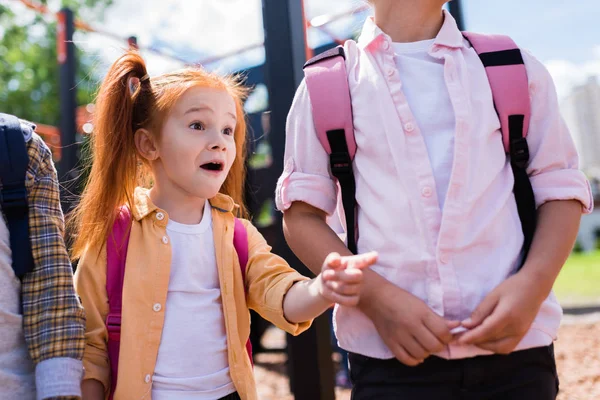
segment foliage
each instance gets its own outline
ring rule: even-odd
[[[57,61],[56,20],[53,16],[44,16],[28,10],[22,15],[14,12],[17,1],[0,4],[0,111],[13,114],[35,122],[57,126],[60,120],[59,87],[59,66]],[[96,88],[96,82],[92,76],[93,58],[78,50],[76,53],[77,65],[76,87],[78,106],[92,102]],[[102,17],[104,9],[111,4],[112,0],[63,0],[62,5],[71,7],[77,17],[97,20]],[[50,8],[57,10],[59,5],[50,3]],[[48,5],[48,0],[42,0],[39,4]]]

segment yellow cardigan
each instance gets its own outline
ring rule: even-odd
[[[152,378],[160,343],[170,274],[171,250],[166,231],[168,215],[151,202],[146,189],[136,188],[132,210],[133,223],[129,242],[123,291],[122,323],[118,381],[114,400],[151,399]],[[245,283],[248,289],[246,297],[238,259],[233,245],[234,215],[235,204],[230,197],[220,194],[211,200],[214,238],[227,338],[229,367],[232,380],[242,400],[257,400],[257,394],[251,365],[245,347],[250,331],[249,309],[253,309],[280,328],[294,335],[298,335],[310,327],[311,321],[293,325],[283,315],[283,297],[295,282],[307,279],[295,271],[281,258],[271,253],[271,249],[262,236],[250,222],[242,220],[248,232],[249,254]],[[91,249],[82,256],[75,275],[75,286],[87,314],[85,352],[83,362],[85,370],[84,379],[96,379],[104,385],[106,397],[110,387],[110,370],[107,349],[107,332],[105,320],[109,310],[106,288],[106,247]]]

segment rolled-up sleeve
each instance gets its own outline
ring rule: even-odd
[[[560,114],[559,106],[555,87],[550,74],[541,62],[525,51],[524,58],[530,83],[530,93],[532,110],[528,136],[528,142],[531,156],[528,171],[538,207],[549,201],[562,200],[576,200],[581,202],[583,213],[590,213],[593,209],[593,198],[588,180],[584,174],[579,168],[579,158],[575,145],[568,128]]]
[[[285,211],[296,201],[304,202],[331,215],[335,211],[337,202],[337,185],[334,179],[330,176],[329,167],[329,158],[318,139],[313,122],[312,109],[305,82],[303,81],[297,91],[287,119],[284,170],[278,181],[276,192],[276,206],[281,211]]]

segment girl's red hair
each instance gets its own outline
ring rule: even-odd
[[[241,215],[246,216],[243,198],[245,177],[245,152],[246,122],[243,109],[243,100],[247,91],[232,77],[223,77],[200,68],[188,68],[148,79],[145,62],[137,51],[129,51],[113,64],[100,87],[94,117],[94,132],[91,137],[92,165],[88,180],[79,203],[70,216],[70,223],[76,237],[71,253],[75,259],[79,258],[87,248],[100,248],[106,241],[116,218],[116,211],[123,205],[132,206],[134,189],[138,186],[150,187],[151,176],[147,165],[138,153],[134,140],[135,131],[143,127],[157,135],[174,104],[189,88],[197,86],[225,90],[231,95],[236,104],[237,123],[234,134],[237,153],[230,171],[220,191],[232,197],[241,208]],[[132,94],[129,86],[130,78],[139,78]]]

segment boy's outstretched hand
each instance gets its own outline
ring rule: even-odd
[[[318,279],[321,279],[320,293],[326,300],[346,306],[355,306],[359,303],[361,289],[363,278],[363,269],[370,267],[377,261],[378,255],[375,251],[369,253],[352,256],[341,256],[337,253],[330,253],[323,263],[322,271]]]

